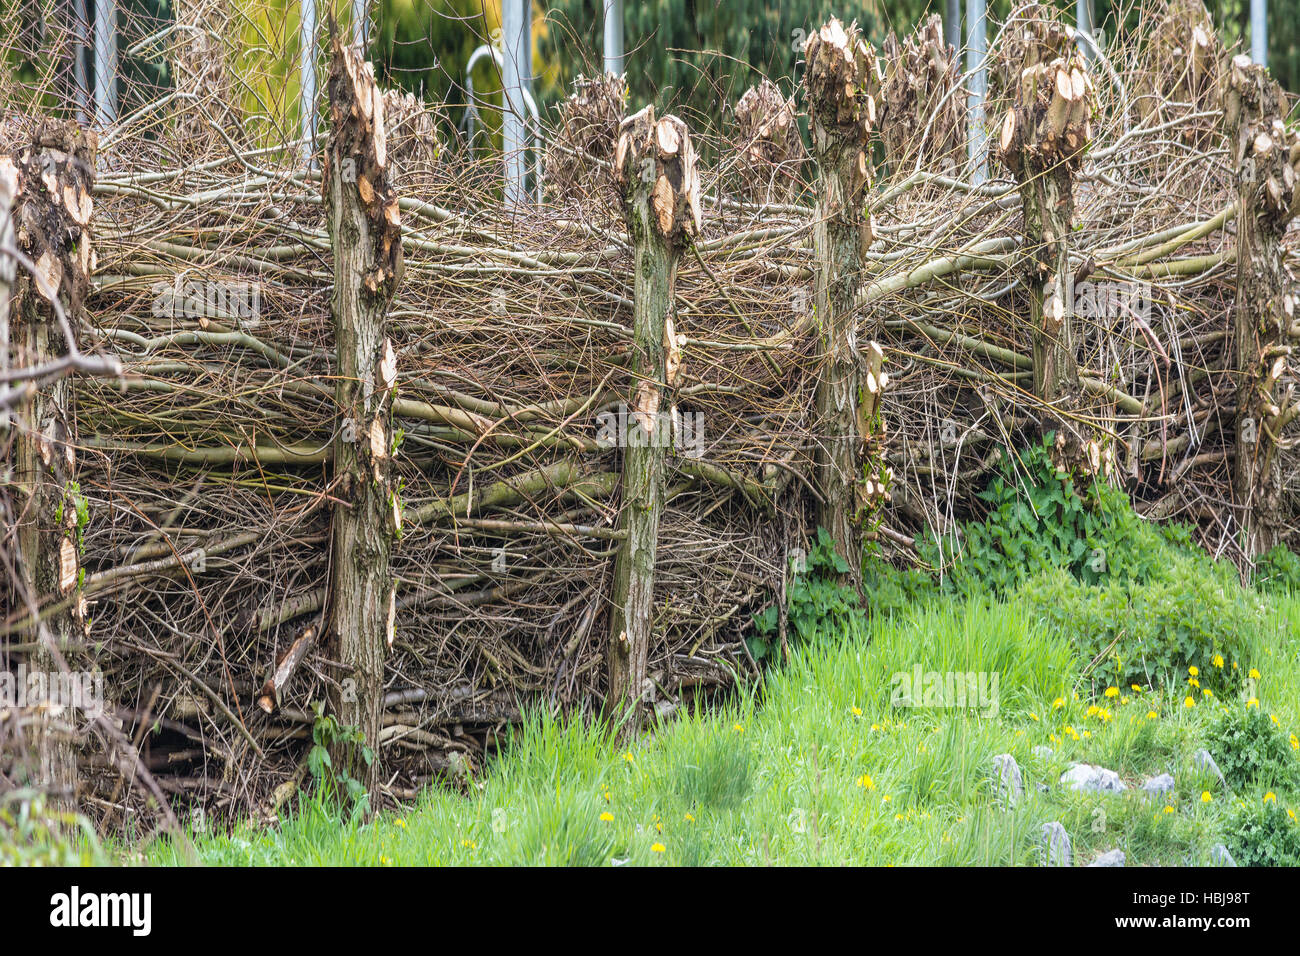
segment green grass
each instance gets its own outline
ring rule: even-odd
[[[211,864],[387,865],[460,864],[651,865],[780,864],[1014,865],[1039,863],[1041,824],[1058,819],[1072,836],[1076,865],[1118,846],[1133,864],[1187,865],[1208,862],[1211,846],[1267,831],[1275,842],[1300,833],[1287,815],[1260,823],[1251,815],[1272,787],[1278,808],[1300,812],[1300,792],[1260,779],[1233,793],[1192,768],[1192,753],[1217,746],[1209,733],[1222,707],[1248,707],[1242,700],[1199,697],[1195,707],[1184,706],[1186,688],[1119,690],[1109,699],[1067,636],[1038,620],[1013,596],[1006,603],[980,598],[935,599],[866,622],[870,643],[826,633],[796,649],[791,662],[722,710],[678,717],[625,747],[599,725],[532,715],[516,730],[499,758],[461,794],[432,787],[410,808],[351,823],[308,797],[274,826],[239,825],[230,834],[193,836],[201,861]],[[1284,740],[1300,732],[1300,595],[1257,595],[1251,590],[1242,599],[1263,602],[1262,622],[1247,644],[1258,659],[1237,661],[1239,669],[1258,668],[1257,705]],[[979,672],[998,675],[997,708],[891,707],[894,676],[920,665],[923,672]],[[1071,760],[1100,764],[1120,773],[1131,788],[1124,795],[1068,794],[1056,782]],[[990,775],[993,755],[1013,753],[1025,778],[1026,796],[1014,810],[1000,807]],[[1147,775],[1172,773],[1178,787],[1170,799],[1151,802],[1136,788]],[[165,838],[131,852],[156,865],[182,862],[177,850]],[[1039,744],[1052,748],[1050,757],[1033,754]]]

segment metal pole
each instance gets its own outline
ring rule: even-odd
[[[960,50],[962,46],[961,0],[945,0],[944,31],[945,42],[955,50]]]
[[[364,56],[368,48],[370,32],[370,24],[368,14],[368,0],[352,0],[352,42],[361,48]]]
[[[116,0],[95,0],[93,45],[94,49],[94,91],[96,119],[101,126],[107,126],[115,120],[117,109],[117,86],[118,62],[116,16]]]
[[[618,76],[624,73],[624,44],[623,21],[623,7],[622,0],[604,0],[604,42],[603,46],[604,64],[604,71]]]
[[[1267,0],[1252,0],[1250,9],[1251,19],[1250,36],[1251,40],[1251,57],[1253,62],[1267,67],[1268,40],[1267,27]]]
[[[1078,33],[1086,34],[1090,40],[1096,41],[1095,26],[1094,0],[1076,0],[1076,29]],[[1091,62],[1094,57],[1093,48],[1085,41],[1078,41],[1078,47],[1086,61]]]
[[[531,80],[531,18],[530,0],[502,0],[503,47],[502,56],[503,103],[503,146],[505,170],[505,195],[507,207],[514,209],[522,206],[529,200],[525,182],[526,171],[525,154],[527,139],[525,112],[525,95]]]
[[[89,0],[73,0],[73,28],[75,35],[73,66],[76,102],[78,111],[78,120],[84,127],[91,124],[93,112],[91,83],[89,73],[89,59],[91,55],[91,30],[87,4]]]
[[[968,158],[972,164],[972,183],[979,185],[987,179],[985,150],[986,134],[984,127],[984,111],[987,86],[986,68],[984,64],[986,49],[986,33],[987,25],[985,0],[967,0],[967,72],[969,77],[968,114]]]
[[[304,141],[304,154],[310,164],[313,160],[316,129],[317,90],[316,77],[317,37],[316,0],[301,0],[300,45],[300,88],[301,134]]]

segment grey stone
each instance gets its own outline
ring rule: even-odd
[[[1116,793],[1124,791],[1127,787],[1113,770],[1080,763],[1063,773],[1060,779],[1061,784],[1075,791],[1111,792]]]
[[[1126,858],[1124,852],[1118,848],[1100,855],[1086,866],[1090,867],[1124,867]]]
[[[993,760],[995,772],[997,776],[997,791],[1000,799],[1005,799],[1010,806],[1018,805],[1024,794],[1023,780],[1020,769],[1016,761],[1012,755],[1005,753],[994,756]]]
[[[1236,867],[1237,865],[1231,854],[1225,845],[1221,844],[1215,844],[1211,850],[1211,859],[1212,865],[1224,867]]]
[[[1206,749],[1201,749],[1196,752],[1193,757],[1193,765],[1199,770],[1203,770],[1211,774],[1219,781],[1220,785],[1226,786],[1226,782],[1223,774],[1211,754]]]
[[[1160,796],[1166,793],[1172,792],[1175,788],[1175,780],[1169,773],[1163,773],[1152,777],[1143,782],[1141,789],[1148,794],[1152,796]]]
[[[1072,850],[1069,836],[1062,824],[1056,820],[1042,825],[1042,840],[1046,851],[1047,865],[1068,867],[1072,865]]]

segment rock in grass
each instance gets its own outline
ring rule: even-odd
[[[1215,844],[1211,850],[1211,859],[1212,865],[1224,867],[1236,867],[1237,865],[1230,852],[1224,844]]]
[[[1118,848],[1100,855],[1086,866],[1090,867],[1124,867],[1126,858],[1124,852]]]
[[[1022,774],[1016,760],[1012,755],[1005,753],[994,756],[993,760],[995,772],[997,776],[997,790],[999,799],[1005,800],[1009,806],[1016,806],[1022,798],[1024,793]]]
[[[1196,752],[1193,757],[1193,764],[1198,770],[1202,770],[1207,772],[1216,778],[1220,784],[1226,786],[1226,782],[1223,774],[1211,754],[1205,749],[1201,749]]]
[[[1057,821],[1053,821],[1042,826],[1042,841],[1045,845],[1047,866],[1068,867],[1072,865],[1072,852],[1070,839],[1067,832],[1061,823]]]
[[[1166,793],[1172,792],[1175,788],[1175,780],[1169,773],[1164,773],[1157,776],[1152,777],[1143,782],[1141,789],[1150,796],[1160,796]]]
[[[1060,779],[1062,785],[1076,791],[1111,792],[1116,793],[1124,791],[1126,786],[1115,771],[1104,768],[1081,763],[1064,772]]]

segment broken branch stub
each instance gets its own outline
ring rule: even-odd
[[[776,85],[765,77],[758,86],[751,87],[741,96],[734,109],[736,137],[740,151],[737,167],[739,192],[748,201],[754,203],[791,203],[797,191],[799,182],[798,173],[806,155],[800,136],[792,99],[783,96]]]

